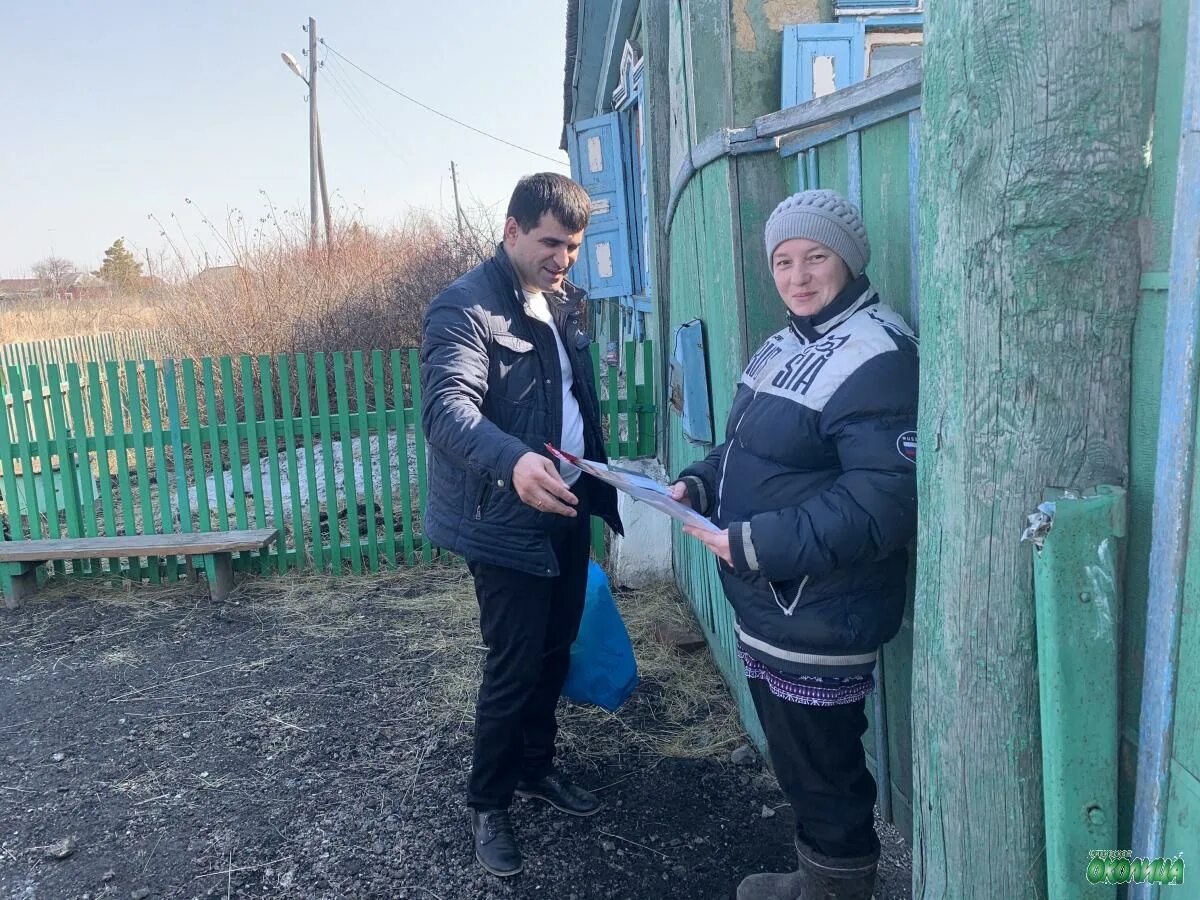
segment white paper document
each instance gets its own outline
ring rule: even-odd
[[[685,524],[690,524],[711,532],[717,532],[721,530],[713,523],[690,507],[673,499],[669,494],[667,486],[643,475],[631,472],[603,463],[577,457],[547,444],[547,450],[557,459],[572,465],[619,490]]]

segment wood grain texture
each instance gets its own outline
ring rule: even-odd
[[[1146,176],[1142,150],[1149,128],[1156,36],[1145,5],[970,0],[930,6],[926,30],[919,199],[922,362],[918,481],[921,515],[914,650],[914,898],[1046,897],[1030,548],[1018,540],[1026,517],[1049,486],[1085,489],[1101,483],[1124,484],[1127,475],[1131,337],[1139,274],[1138,213]]]
[[[260,550],[277,539],[280,533],[274,529],[266,528],[240,531],[180,534],[163,534],[103,537],[92,537],[0,543],[0,562],[10,562],[82,559],[100,556],[153,555],[177,554],[194,555]]]

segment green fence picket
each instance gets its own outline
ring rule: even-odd
[[[409,455],[408,432],[409,428],[405,405],[401,350],[391,350],[390,361],[392,380],[391,402],[397,414],[397,446],[398,472],[401,506],[402,536],[405,564],[412,565],[416,562],[413,528],[413,516],[411,486],[413,465]],[[415,424],[416,429],[420,428],[419,415]]]
[[[36,540],[46,537],[42,525],[41,510],[33,462],[34,453],[30,438],[30,427],[23,370],[18,367],[9,367],[9,384],[14,394],[14,423],[16,427],[16,456],[21,468],[21,481],[24,491],[30,538]]]
[[[202,375],[206,408],[211,465],[214,479],[214,499],[218,517],[216,531],[228,531],[230,527],[228,503],[228,496],[233,486],[227,487],[224,475],[224,464],[221,451],[222,444],[219,409],[217,400],[213,360],[205,357],[202,361]]]
[[[167,418],[175,478],[176,505],[178,512],[181,534],[193,533],[191,499],[187,476],[187,466],[183,432],[183,413],[178,394],[178,371],[172,358],[165,359],[162,372],[167,412]],[[194,455],[199,455],[198,443],[195,451]]]
[[[425,437],[421,421],[422,393],[420,378],[420,368],[418,350],[413,348],[409,350],[409,374],[413,413],[416,464],[418,481],[419,514],[423,516],[428,507],[428,487],[426,465]],[[426,534],[422,530],[421,555],[423,561],[430,562],[433,557],[433,548]]]
[[[270,356],[260,355],[257,360],[262,397],[265,451],[270,482],[271,504],[269,515],[271,526],[280,533],[275,546],[275,567],[280,574],[286,572],[288,565],[287,538],[284,523],[284,512],[275,409],[275,399],[271,373],[272,365]],[[269,547],[261,556],[269,566],[272,551]]]
[[[74,449],[79,458],[77,470],[79,474],[79,516],[84,538],[95,538],[98,532],[96,525],[96,482],[92,480],[90,443],[88,439],[88,415],[85,411],[83,384],[79,381],[79,362],[67,362],[67,403],[71,410],[71,436]],[[92,575],[101,575],[104,567],[100,559],[90,559],[85,561]]]
[[[155,532],[154,514],[148,472],[145,429],[139,385],[139,367],[135,361],[127,361],[125,366],[128,406],[142,520],[141,528],[137,529],[137,533],[150,534]],[[146,573],[151,583],[160,583],[161,558],[146,556]],[[132,513],[132,509],[126,511]]]
[[[619,365],[608,364],[607,369],[607,400],[609,428],[609,456],[615,459],[621,457],[618,379]]]
[[[257,395],[251,357],[244,355],[240,357],[242,416],[246,431],[246,466],[248,470],[254,509],[254,528],[266,528],[265,494],[262,476],[262,457],[257,424],[258,420]],[[258,554],[256,559],[248,552],[245,556],[247,566],[256,568],[264,574],[269,571],[270,561],[267,553]]]
[[[25,539],[23,519],[16,470],[17,451],[14,443],[15,419],[6,417],[6,421],[0,428],[0,464],[3,468],[2,474],[4,495],[5,512],[8,522],[8,534],[6,540],[19,541]],[[3,589],[11,597],[11,577],[5,576]],[[9,377],[5,372],[4,380],[6,392],[10,389],[11,383]],[[12,395],[6,393],[5,399],[6,408]]]
[[[364,523],[367,538],[368,572],[379,572],[379,544],[377,508],[374,493],[374,462],[378,456],[381,469],[386,466],[385,456],[387,447],[385,432],[378,434],[378,453],[370,453],[371,422],[366,397],[363,351],[353,351],[352,358],[357,420],[363,471]]]
[[[219,362],[224,415],[225,439],[228,454],[232,488],[230,492],[233,498],[237,528],[243,530],[249,527],[246,503],[245,473],[242,461],[236,396],[231,357],[222,357]],[[245,568],[247,560],[239,555],[238,562],[240,568]]]
[[[379,437],[380,501],[384,526],[383,538],[384,542],[383,554],[390,567],[395,568],[397,564],[397,552],[392,482],[392,473],[396,458],[390,451],[390,433],[385,395],[385,378],[382,351],[374,350],[371,354],[371,370],[373,386],[373,399],[375,410],[375,427]],[[404,439],[398,431],[397,441]]]
[[[321,510],[316,469],[316,447],[312,425],[308,365],[308,358],[300,353],[296,358],[297,388],[301,417],[301,427],[306,465],[306,477],[311,549],[314,567],[321,572],[326,571],[323,543],[320,525]],[[328,502],[326,508],[327,512],[329,508]]]
[[[315,353],[314,358],[314,378],[319,416],[318,426],[320,431],[326,493],[326,523],[328,527],[330,566],[332,573],[338,576],[342,571],[342,546],[337,498],[337,488],[334,469],[332,437],[332,423],[329,406],[329,384],[326,357],[325,353]]]
[[[337,421],[342,460],[343,485],[345,490],[347,535],[352,571],[356,574],[362,573],[362,556],[358,510],[358,499],[353,448],[353,436],[350,424],[348,397],[346,383],[344,354],[339,351],[332,354],[337,406]],[[366,447],[360,442],[360,458],[366,455]]]
[[[291,503],[292,524],[291,528],[294,547],[294,559],[290,552],[287,558],[298,567],[303,567],[306,562],[303,510],[303,500],[298,472],[298,464],[296,448],[296,431],[295,408],[292,395],[289,357],[281,353],[277,358],[277,364],[283,435],[285,445],[287,474]],[[310,506],[311,511],[316,506]]]
[[[642,441],[638,454],[643,457],[656,455],[658,447],[657,432],[659,427],[656,414],[656,400],[654,390],[654,374],[653,349],[651,341],[644,341],[642,345],[643,356],[642,379],[639,389],[639,416],[641,420],[639,431]]]
[[[67,535],[74,538],[83,536],[78,468],[76,462],[77,456],[72,447],[71,437],[66,424],[67,417],[62,388],[63,384],[58,364],[52,364],[47,367],[47,380],[51,388],[49,399],[51,421],[53,425],[53,451],[57,457],[63,502],[63,511]],[[77,574],[82,571],[90,573],[90,560],[72,561],[72,572]]]
[[[213,400],[211,359],[202,360],[202,377],[198,382],[194,359],[185,358],[182,362],[184,399],[188,420],[188,434],[191,451],[193,479],[196,486],[196,510],[198,527],[201,532],[213,532],[212,504],[218,496],[223,499],[223,478],[217,483],[221,469]],[[203,562],[206,577],[211,585],[215,577],[215,566],[211,557],[204,557]],[[207,480],[209,471],[213,472],[215,497],[210,500]],[[205,416],[200,415],[200,398],[205,400]],[[207,443],[210,463],[205,465],[205,449]]]
[[[158,526],[157,531],[163,534],[175,534],[174,517],[172,513],[170,466],[165,446],[161,402],[159,390],[159,372],[154,361],[146,359],[143,364],[147,408],[154,459],[154,483],[157,489]],[[166,580],[172,583],[179,579],[178,555],[171,553],[164,558]],[[181,458],[176,457],[175,463],[176,467],[183,465]],[[147,494],[151,494],[149,482],[145,489]],[[180,520],[184,516],[180,508]],[[182,499],[186,502],[186,492]]]
[[[624,457],[632,459],[637,457],[640,444],[640,424],[637,413],[637,376],[638,360],[635,341],[629,340],[625,346],[625,359],[626,387],[623,405],[627,427],[627,440],[624,445]]]
[[[87,365],[87,388],[90,401],[90,417],[93,445],[96,452],[98,486],[103,518],[105,536],[114,536],[118,534],[113,493],[113,469],[109,454],[112,443],[106,421],[103,393],[103,380],[99,363],[91,360]],[[111,577],[121,577],[120,559],[110,557],[108,572]]]
[[[53,540],[61,537],[61,530],[52,456],[49,443],[50,437],[41,378],[42,366],[30,368],[27,372],[28,387],[32,397],[30,408],[33,429],[30,446],[31,452],[36,451],[42,491],[45,537]],[[47,571],[51,570],[60,575],[65,573],[65,560],[47,564]]]
[[[106,360],[104,368],[110,415],[112,424],[112,437],[121,506],[120,533],[126,535],[136,534],[131,518],[134,514],[135,508],[129,470],[129,451],[125,421],[125,410],[122,402],[120,369],[116,360]],[[139,558],[129,558],[129,577],[135,583],[140,583],[144,576]]]

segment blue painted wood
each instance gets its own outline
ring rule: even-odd
[[[920,286],[919,275],[919,217],[918,188],[920,137],[922,115],[919,109],[909,112],[909,163],[908,167],[910,234],[910,314],[909,321],[914,331],[919,333]]]
[[[862,177],[860,132],[854,131],[845,136],[847,159],[847,167],[848,199],[861,210],[862,206]]]
[[[780,156],[787,157],[826,143],[855,131],[863,131],[872,125],[898,117],[920,108],[920,95],[916,93],[906,93],[878,103],[860,112],[856,112],[830,122],[804,129],[781,139],[779,148]]]
[[[671,402],[681,414],[681,425],[685,438],[694,443],[713,444],[712,412],[708,386],[708,369],[702,322],[697,318],[679,326],[675,333],[674,350],[671,363],[671,377],[670,392]]]
[[[638,109],[633,107],[619,111],[618,132],[623,167],[628,223],[631,294],[643,293],[646,251],[641,173],[643,165],[636,137]]]
[[[818,57],[832,57],[834,61],[834,83],[838,90],[863,80],[863,30],[860,24],[825,23],[821,24],[788,26],[784,32],[785,52],[785,64],[782,81],[782,103],[783,109],[815,98],[813,80],[813,62]]]
[[[620,132],[619,113],[608,113],[570,126],[571,159],[576,179],[587,191],[592,201],[592,214],[576,268],[581,269],[579,273],[572,272],[572,280],[584,285],[593,299],[615,298],[633,293],[634,268],[627,202],[627,187]]]
[[[922,13],[898,13],[884,14],[870,13],[864,16],[860,15],[839,15],[837,19],[838,23],[860,23],[868,29],[884,27],[913,26],[923,26],[924,18]],[[868,2],[852,4],[856,7],[893,7],[901,5],[887,0],[868,0]]]
[[[1169,274],[1169,284],[1149,570],[1143,686],[1139,727],[1137,780],[1132,836],[1133,856],[1159,857],[1164,853],[1179,655],[1195,462],[1195,431],[1197,419],[1197,384],[1200,373],[1200,271],[1196,258],[1200,241],[1200,109],[1200,0],[1189,3],[1187,54]],[[1146,883],[1130,885],[1129,900],[1151,900],[1157,891]]]

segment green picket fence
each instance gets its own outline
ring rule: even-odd
[[[593,369],[597,374],[599,394],[606,435],[608,456],[613,459],[629,459],[655,456],[657,444],[652,341],[628,341],[623,344],[623,351],[617,359],[601,361],[599,345],[594,343],[591,348]]]
[[[166,333],[154,329],[137,330],[62,337],[52,339],[0,344],[0,384],[10,366],[17,366],[23,368],[53,364],[64,366],[72,362],[84,365],[91,361],[160,359],[174,352]]]
[[[309,568],[322,572],[363,571],[433,562],[438,551],[421,536],[421,516],[427,493],[425,443],[419,419],[420,395],[416,349],[384,351],[148,361],[7,367],[7,422],[0,430],[0,491],[4,504],[6,541],[147,533],[189,533],[264,526],[280,529],[281,540],[267,552],[240,555],[235,566],[262,572]],[[653,453],[655,427],[649,346],[627,349],[625,366],[608,366],[601,389],[605,432],[620,456]],[[53,563],[56,574],[118,577],[157,583],[181,578],[187,570],[178,557]]]

